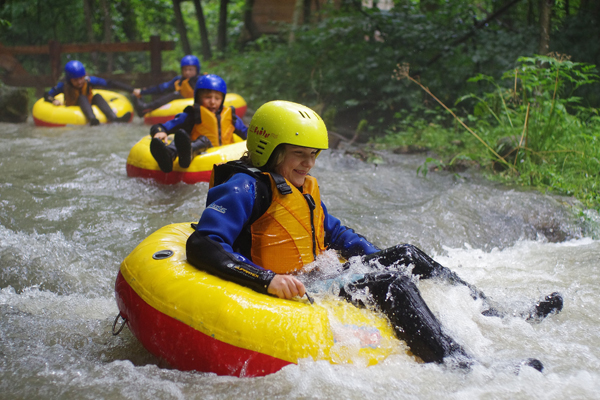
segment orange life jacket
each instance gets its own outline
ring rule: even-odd
[[[195,89],[194,90],[195,83],[192,87],[192,85],[190,81],[191,77],[187,79],[182,79],[175,81],[174,86],[176,91],[178,91],[182,97],[187,98],[193,98]]]
[[[233,134],[235,130],[234,120],[235,116],[235,112],[233,107],[224,107],[218,119],[216,114],[210,111],[206,108],[195,103],[193,107],[194,121],[194,125],[190,135],[192,141],[196,140],[200,135],[206,136],[214,147],[234,143]],[[187,108],[185,112],[190,111]]]
[[[304,265],[314,261],[317,255],[325,250],[324,239],[324,213],[321,203],[320,194],[317,181],[314,177],[307,176],[301,191],[286,181],[291,191],[285,194],[279,190],[273,177],[269,174],[271,182],[272,196],[271,204],[265,213],[256,220],[251,226],[251,258],[254,263],[276,273],[283,274],[290,273],[301,269]]]
[[[89,102],[91,103],[93,97],[92,86],[89,81],[89,77],[86,75],[84,83],[81,89],[78,89],[73,86],[67,78],[63,87],[64,97],[64,105],[69,106],[78,105],[78,99],[81,94],[87,97]]]

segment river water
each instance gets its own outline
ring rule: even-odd
[[[117,311],[113,284],[121,261],[135,246],[156,229],[170,223],[197,220],[204,207],[207,184],[165,186],[126,176],[125,165],[130,147],[149,131],[137,117],[133,124],[92,127],[38,128],[31,124],[0,124],[0,399],[117,399],[342,398],[461,399],[600,398],[600,220],[596,212],[583,210],[571,199],[504,187],[481,179],[477,174],[429,173],[425,178],[415,175],[423,157],[382,154],[387,163],[376,166],[360,161],[342,151],[328,151],[320,156],[312,173],[319,179],[328,211],[381,247],[407,242],[415,244],[485,292],[490,298],[516,310],[556,290],[564,294],[564,311],[536,324],[515,317],[501,318],[481,316],[482,304],[471,299],[465,288],[424,281],[418,284],[428,303],[450,333],[480,361],[468,373],[433,364],[419,364],[402,352],[375,366],[337,365],[305,359],[265,378],[237,378],[168,369],[144,349],[126,328],[118,337],[110,334]],[[509,365],[528,356],[538,358],[546,365],[543,374],[527,366],[516,375]]]

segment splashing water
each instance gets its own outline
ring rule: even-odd
[[[388,164],[366,165],[339,151],[323,152],[312,172],[320,181],[322,196],[329,212],[382,248],[401,243],[413,243],[507,308],[516,310],[554,291],[560,291],[566,302],[562,312],[536,324],[519,319],[481,316],[482,302],[472,300],[466,288],[433,281],[418,282],[424,298],[450,334],[480,361],[468,374],[433,364],[418,364],[402,350],[375,366],[340,365],[304,360],[267,377],[244,379],[172,370],[148,353],[126,329],[116,338],[110,333],[117,310],[112,290],[121,260],[152,231],[173,222],[196,221],[203,210],[208,184],[163,186],[126,176],[125,163],[130,147],[149,131],[137,119],[133,124],[69,128],[36,128],[30,123],[22,125],[0,124],[0,290],[0,398],[156,398],[160,399],[219,398],[540,398],[596,398],[600,392],[600,322],[599,219],[597,213],[580,209],[574,200],[505,187],[485,181],[475,174],[430,173],[424,179],[414,173],[422,158],[384,154]],[[373,332],[348,327],[339,334],[362,345],[377,339]],[[517,376],[511,365],[527,356],[541,359],[545,366],[544,374],[525,366]],[[334,255],[322,268],[337,268]]]

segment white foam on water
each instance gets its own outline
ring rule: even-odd
[[[15,289],[9,286],[0,290],[0,305],[4,305],[16,309],[22,313],[26,313],[32,316],[41,316],[48,318],[65,320],[98,319],[98,320],[106,318],[117,313],[117,308],[114,299],[102,297],[91,298],[81,295],[67,295],[63,296],[47,291],[40,290],[37,286],[25,288],[17,295]]]
[[[415,169],[423,160],[408,156],[378,167],[358,162],[339,153],[320,155],[316,171],[329,212],[382,247],[403,242],[414,243],[507,309],[517,311],[556,290],[565,298],[564,311],[533,324],[517,317],[498,318],[482,316],[483,302],[472,300],[466,288],[433,281],[417,282],[429,306],[442,322],[445,329],[478,360],[469,373],[442,365],[420,364],[402,352],[374,366],[338,365],[306,359],[262,378],[236,378],[173,370],[146,351],[126,327],[118,337],[111,334],[116,308],[113,287],[119,263],[146,235],[171,222],[196,221],[204,206],[207,184],[163,186],[144,180],[126,178],[124,164],[130,147],[147,131],[147,127],[117,125],[94,128],[92,136],[87,128],[41,129],[26,125],[0,124],[0,173],[8,179],[0,188],[0,398],[121,399],[216,399],[295,398],[494,399],[599,399],[600,387],[600,270],[600,242],[589,237],[597,237],[598,212],[586,210],[579,218],[561,200],[532,191],[511,190],[469,178],[456,180],[443,174],[428,174],[427,178],[415,178]],[[514,363],[529,357],[539,358],[546,366],[543,374],[527,366],[515,375]],[[550,243],[545,239],[567,237],[567,242]]]

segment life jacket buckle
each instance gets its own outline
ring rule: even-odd
[[[290,194],[292,193],[292,189],[290,187],[286,182],[281,182],[283,183],[278,183],[276,186],[279,192],[284,195]]]

